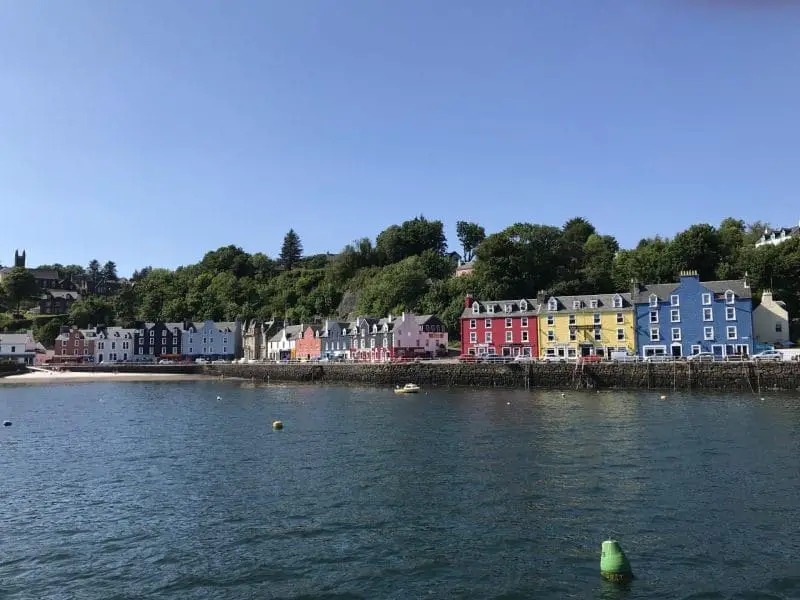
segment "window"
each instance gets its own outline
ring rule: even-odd
[[[702,296],[702,304],[707,306],[712,304],[712,295],[709,293],[703,293]]]
[[[735,326],[727,326],[726,330],[727,334],[727,339],[735,339],[738,337],[737,332],[737,327]]]
[[[781,333],[782,331],[782,325],[780,322],[776,322],[775,325],[775,332],[777,333]]]
[[[594,313],[593,318],[593,324],[596,325],[600,325],[601,323],[601,315],[598,313]]]
[[[617,324],[621,324],[624,323],[624,317],[623,313],[616,313],[616,322]]]
[[[736,320],[736,311],[735,307],[726,307],[726,320],[730,321],[731,320]]]
[[[680,341],[681,339],[681,329],[679,328],[672,328],[671,331],[671,337],[672,341]]]
[[[596,299],[591,299],[590,302],[590,307],[593,308],[597,308],[598,306],[598,300]]]
[[[111,345],[111,349],[113,350],[116,349],[116,343],[112,341]]]
[[[624,341],[625,339],[625,330],[622,328],[618,328],[617,331],[617,340],[620,341]]]
[[[676,322],[680,322],[680,313],[679,309],[671,309],[671,322],[676,323]]]
[[[504,306],[504,310],[506,313],[510,313],[512,310],[512,305],[510,304],[505,304]]]
[[[651,328],[650,331],[650,340],[653,341],[659,341],[660,339],[659,333],[659,329],[657,328]]]
[[[178,350],[177,346],[172,346],[172,352],[173,354],[177,354]]]
[[[485,332],[485,342],[487,343],[491,343],[492,341],[492,332],[487,332],[489,331]]]
[[[526,301],[524,300],[523,299],[520,303],[520,310],[522,311],[526,311],[528,310],[528,306]]]
[[[371,338],[370,341],[370,348],[373,349],[375,348],[375,338]]]
[[[671,295],[670,298],[670,302],[671,306],[679,306],[680,301],[678,295]]]
[[[188,351],[190,355],[191,354],[193,353],[193,348],[191,347],[190,346]]]
[[[512,342],[513,340],[513,332],[511,331],[506,331],[505,338],[506,342]]]
[[[725,292],[725,300],[726,304],[734,304],[735,300],[735,294],[730,290],[729,290]]]
[[[601,341],[602,339],[602,333],[601,329],[595,327],[594,332],[594,340],[597,341]]]
[[[476,343],[477,341],[477,333],[475,332],[471,332],[470,335],[470,342],[472,343]]]
[[[699,354],[701,351],[701,346],[699,345],[692,345],[691,348],[691,354],[694,355]]]
[[[154,355],[154,348],[151,347],[149,350],[149,354],[152,355]]]
[[[522,317],[521,320],[521,326],[523,327],[527,327],[528,325],[528,317]]]
[[[506,318],[505,321],[505,327],[507,328],[511,328],[512,326],[512,318]]]
[[[658,311],[650,311],[649,317],[650,319],[650,323],[658,323],[659,321],[658,315]]]
[[[703,308],[703,320],[709,322],[709,321],[713,321],[713,309],[711,308]]]
[[[492,322],[492,320],[490,319],[485,319],[485,328],[491,328]]]
[[[495,306],[490,304],[490,305],[487,306],[487,312],[490,313],[494,313],[495,311]]]
[[[548,310],[551,311],[556,311],[558,307],[557,306],[557,301],[555,298],[551,298],[548,302]]]
[[[472,305],[472,310],[473,314],[476,314],[480,312],[480,307],[478,303],[477,302]]]
[[[547,325],[549,326],[553,326],[554,324],[554,316],[552,315],[548,315],[547,318]]]
[[[15,346],[11,346],[11,353],[15,353],[16,351]]]
[[[572,328],[571,330],[570,328],[569,339],[571,341],[576,341],[577,337],[577,334],[576,329]]]
[[[574,348],[568,348],[567,355],[570,358],[575,358],[576,356],[576,349]]]
[[[548,342],[554,342],[555,340],[554,331],[552,330],[548,330],[547,335]]]
[[[476,329],[476,323],[477,323],[475,319],[471,319],[470,322],[470,329]]]
[[[580,309],[581,307],[581,301],[579,300],[574,300],[573,303],[573,309]]]
[[[657,307],[658,305],[658,298],[655,294],[651,294],[649,297],[649,305],[652,307]]]
[[[569,325],[572,326],[576,325],[576,315],[574,314],[570,314],[569,317]]]
[[[714,338],[714,328],[712,327],[704,327],[704,339],[707,340],[713,340]]]
[[[622,308],[622,300],[621,296],[617,295],[613,297],[613,308]]]
[[[528,342],[529,340],[529,333],[527,330],[523,330],[522,333],[522,337],[521,341],[524,342]]]
[[[553,348],[547,348],[546,351],[546,356],[553,357],[555,356],[555,349]]]

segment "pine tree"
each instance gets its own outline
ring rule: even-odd
[[[279,258],[281,263],[287,270],[291,270],[300,260],[302,256],[302,245],[299,237],[293,229],[290,229],[285,236]]]

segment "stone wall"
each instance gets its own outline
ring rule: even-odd
[[[26,372],[27,370],[26,366],[19,364],[15,362],[7,361],[0,361],[0,377],[2,377],[19,374]]]
[[[610,388],[751,391],[767,389],[800,390],[800,363],[694,363],[686,362],[664,363],[597,363],[578,366],[569,363],[495,364],[479,364],[422,362],[393,364],[316,364],[206,365],[202,372],[211,375],[269,381],[360,384],[394,386],[411,382],[430,387],[481,387],[575,389]]]

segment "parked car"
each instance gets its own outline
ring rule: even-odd
[[[712,362],[716,360],[716,356],[711,352],[700,352],[688,356],[686,361],[701,362]]]
[[[515,357],[514,358],[514,362],[531,362],[534,360],[532,356],[526,355],[519,355]]]
[[[169,359],[162,359],[158,361],[158,364],[165,364],[163,365],[169,364],[173,364],[174,361],[173,361]]]
[[[204,358],[199,358],[195,359],[195,361],[196,364],[207,364],[208,362],[208,360]]]
[[[757,361],[783,361],[783,354],[776,350],[767,350],[753,355],[752,360]]]
[[[617,362],[635,362],[639,359],[637,355],[626,351],[615,351],[610,353],[610,360]]]

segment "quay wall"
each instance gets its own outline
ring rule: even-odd
[[[755,392],[766,389],[781,390],[800,390],[800,362],[755,363],[751,362],[701,363],[682,362],[662,363],[618,363],[610,362],[587,364],[577,367],[570,363],[484,364],[422,362],[417,363],[349,364],[303,364],[205,365],[202,371],[209,375],[278,382],[335,383],[396,386],[411,382],[428,387],[477,387],[573,389],[598,389],[603,388],[704,390]]]

